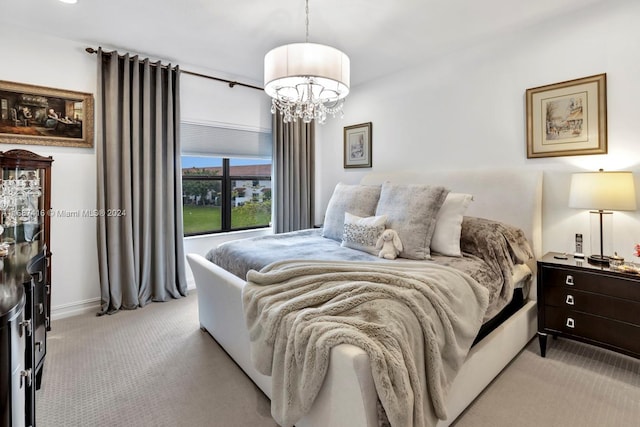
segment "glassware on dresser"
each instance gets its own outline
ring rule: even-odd
[[[42,195],[42,191],[39,178],[34,171],[29,171],[24,173],[17,179],[10,175],[8,179],[3,179],[0,188],[0,210],[3,214],[2,223],[6,226],[15,226],[19,223],[38,223],[38,199]]]

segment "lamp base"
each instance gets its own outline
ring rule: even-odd
[[[588,258],[588,262],[593,264],[604,265],[609,265],[610,261],[610,257],[609,256],[601,255],[590,255]]]

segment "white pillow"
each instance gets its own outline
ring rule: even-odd
[[[378,239],[385,230],[387,215],[367,217],[361,217],[345,212],[344,229],[341,246],[363,251],[373,255],[378,255],[379,250],[375,247]]]
[[[461,226],[465,212],[473,199],[472,195],[459,193],[449,193],[437,214],[435,229],[431,241],[430,247],[432,251],[443,255],[461,257],[462,255],[460,247]]]

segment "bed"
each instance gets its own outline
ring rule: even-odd
[[[469,258],[464,250],[475,244],[471,224],[484,224],[493,230],[496,224],[504,224],[508,230],[518,230],[527,239],[531,253],[527,257],[510,246],[506,252],[519,260],[509,272],[501,271],[512,285],[507,295],[488,297],[481,316],[483,326],[478,330],[472,346],[452,375],[440,410],[435,421],[430,417],[410,416],[409,424],[448,426],[500,372],[534,336],[536,329],[535,276],[535,259],[540,255],[542,173],[534,171],[494,170],[472,170],[468,171],[383,173],[366,175],[359,186],[382,188],[377,201],[385,194],[397,194],[398,189],[408,190],[412,200],[417,198],[416,188],[439,186],[448,190],[438,207],[452,194],[472,196],[473,200],[465,206],[461,220],[460,250]],[[282,257],[295,259],[286,263],[284,269],[308,269],[325,268],[329,264],[365,263],[365,268],[394,270],[391,266],[403,265],[398,271],[411,271],[415,264],[426,263],[458,268],[460,257],[439,255],[435,250],[426,254],[427,260],[422,260],[423,253],[411,254],[411,248],[407,249],[409,256],[389,261],[366,254],[370,259],[361,259],[362,248],[345,247],[329,234],[341,227],[344,213],[334,207],[337,187],[327,209],[324,228],[320,230],[306,230],[294,233],[294,239],[315,239],[328,245],[317,255],[305,255],[298,245],[294,257],[279,249],[243,263],[233,250],[244,245],[258,245],[254,240],[224,245],[207,255],[217,264],[198,254],[187,255],[197,286],[200,324],[225,350],[264,393],[275,402],[290,399],[290,395],[280,397],[282,380],[262,373],[265,369],[256,364],[255,329],[265,317],[245,318],[245,310],[256,281],[264,276],[251,276],[248,286],[244,274]],[[290,424],[293,418],[297,427],[352,426],[374,427],[388,424],[392,418],[398,426],[407,420],[399,421],[384,412],[388,401],[381,398],[376,390],[380,380],[369,353],[354,344],[338,344],[330,349],[325,373],[311,402],[304,405],[302,413],[281,421],[278,408],[272,410],[283,425]],[[356,203],[363,211],[354,215],[359,220],[373,221],[382,214],[365,217],[363,212],[371,214],[366,197]],[[386,199],[392,216],[398,199]],[[216,258],[216,254],[229,250],[226,262]],[[405,233],[404,238],[410,247],[413,236]],[[491,309],[490,299],[503,302]],[[395,227],[401,229],[408,224],[395,222]],[[446,235],[440,245],[449,243]],[[384,192],[387,187],[395,193]]]

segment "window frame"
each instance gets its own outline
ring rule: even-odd
[[[270,224],[264,225],[232,228],[231,224],[232,220],[233,200],[232,182],[241,180],[248,181],[266,181],[273,182],[273,174],[269,175],[231,175],[231,159],[236,159],[233,157],[221,157],[212,155],[210,156],[203,156],[222,160],[222,175],[186,175],[182,172],[182,182],[190,180],[197,181],[221,181],[221,228],[218,230],[209,230],[200,232],[190,233],[183,232],[183,237],[189,237],[225,233],[248,230],[253,230],[269,228],[272,226],[273,212],[272,210]],[[272,193],[273,195],[273,188],[271,185]],[[183,154],[180,156],[189,156]]]

